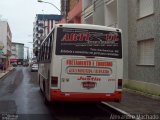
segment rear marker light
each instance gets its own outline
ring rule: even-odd
[[[118,79],[118,89],[122,89],[122,79]]]
[[[52,87],[57,87],[58,85],[58,77],[52,76],[51,79],[51,83]]]
[[[69,82],[69,78],[66,78],[66,82]]]

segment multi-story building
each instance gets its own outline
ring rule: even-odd
[[[10,64],[9,57],[10,59],[11,53],[11,49],[12,35],[9,25],[7,21],[0,21],[0,48],[1,52],[0,57],[0,63],[3,63],[5,68],[8,68]]]
[[[67,16],[68,10],[68,0],[61,0],[61,15],[63,15],[63,20],[65,20]]]
[[[104,0],[83,0],[82,5],[82,12],[83,10],[81,17],[82,15],[82,23],[91,24],[104,25],[104,9],[103,4],[104,6]]]
[[[160,1],[152,0],[130,0],[132,1],[126,0],[82,0],[82,11],[81,15],[82,23],[87,23],[92,24],[103,25],[111,27],[117,27],[122,29],[123,33],[122,37],[123,41],[123,45],[124,71],[124,75],[125,85],[131,88],[145,91],[156,94],[160,94],[160,51],[160,41],[159,37],[160,29],[160,20],[159,16],[160,12]]]
[[[35,22],[33,24],[33,51],[35,54],[37,50],[38,52],[40,48],[39,48],[41,43],[44,39],[51,31],[55,24],[56,24],[62,19],[62,15],[46,14],[37,14],[35,20]]]
[[[22,43],[12,42],[12,47],[13,45],[12,49],[13,47],[13,54],[14,52],[16,56],[17,54],[17,59],[22,59],[23,61],[24,57],[24,44]]]
[[[126,16],[128,15],[128,22],[125,23],[128,25],[123,24],[121,25],[128,29],[128,76],[127,85],[136,89],[144,90],[147,92],[155,93],[160,95],[160,43],[160,8],[160,1],[158,0],[138,0],[134,1],[127,1],[128,7],[128,13]]]
[[[16,46],[17,45],[13,44],[12,43],[11,50],[12,55],[10,57],[10,61],[11,63],[16,62],[17,62],[18,57],[17,53],[18,55],[17,51]]]
[[[61,11],[63,12],[61,12],[64,16],[62,20],[61,19],[61,23],[81,23],[82,6],[82,0],[61,0]]]

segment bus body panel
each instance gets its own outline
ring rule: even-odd
[[[39,63],[38,76],[38,80],[40,87],[43,91],[47,99],[49,100],[50,98],[49,99],[50,93],[50,71],[51,67],[50,69],[50,63]]]
[[[122,94],[121,92],[117,91],[113,93],[109,94],[111,93],[85,93],[79,92],[75,93],[67,92],[62,92],[61,90],[57,90],[51,89],[50,93],[51,101],[110,101],[114,102],[112,101],[119,102],[121,100]]]
[[[99,60],[91,59],[83,59],[69,58],[67,59],[62,59],[62,64],[61,75],[60,80],[61,78],[61,91],[64,92],[74,92],[93,93],[111,93],[115,92],[116,88],[115,89],[116,79],[116,62],[110,61]]]
[[[50,64],[44,63],[44,65],[40,65],[41,69],[43,69],[40,73],[45,75],[46,77],[49,70],[49,80],[48,78],[49,83],[47,82],[44,84],[47,85],[49,89],[47,89],[48,94],[45,93],[49,101],[55,101],[53,100],[64,101],[116,101],[120,101],[122,88],[120,88],[118,84],[118,80],[122,80],[123,78],[123,58],[117,58],[98,56],[91,56],[91,59],[87,56],[77,55],[69,55],[71,54],[62,55],[56,54],[57,46],[57,41],[59,40],[56,35],[61,34],[57,30],[59,27],[64,28],[62,27],[68,28],[72,28],[72,30],[85,29],[89,30],[89,29],[98,31],[98,30],[118,32],[116,30],[116,28],[99,27],[100,26],[90,25],[56,25],[56,27],[54,28],[52,44],[52,53],[51,51],[52,56],[51,59]],[[96,62],[101,62],[103,63],[98,63],[101,64],[96,66]],[[55,77],[57,81],[57,85],[52,85],[55,84]],[[41,87],[43,88],[43,83],[41,83]],[[120,34],[121,30],[117,29]],[[73,63],[75,62],[79,61],[78,62],[80,63]],[[74,50],[73,47],[72,50]],[[43,81],[42,79],[41,82]]]

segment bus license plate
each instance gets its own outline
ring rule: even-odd
[[[96,84],[95,82],[82,82],[82,83],[83,88],[92,89],[90,88],[95,88]]]

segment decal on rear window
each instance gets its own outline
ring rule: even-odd
[[[85,29],[69,28],[58,28],[56,32],[61,34],[57,34],[56,49],[56,55],[68,55],[87,56],[96,56],[105,57],[118,58],[122,58],[121,32],[110,31],[94,30]]]

